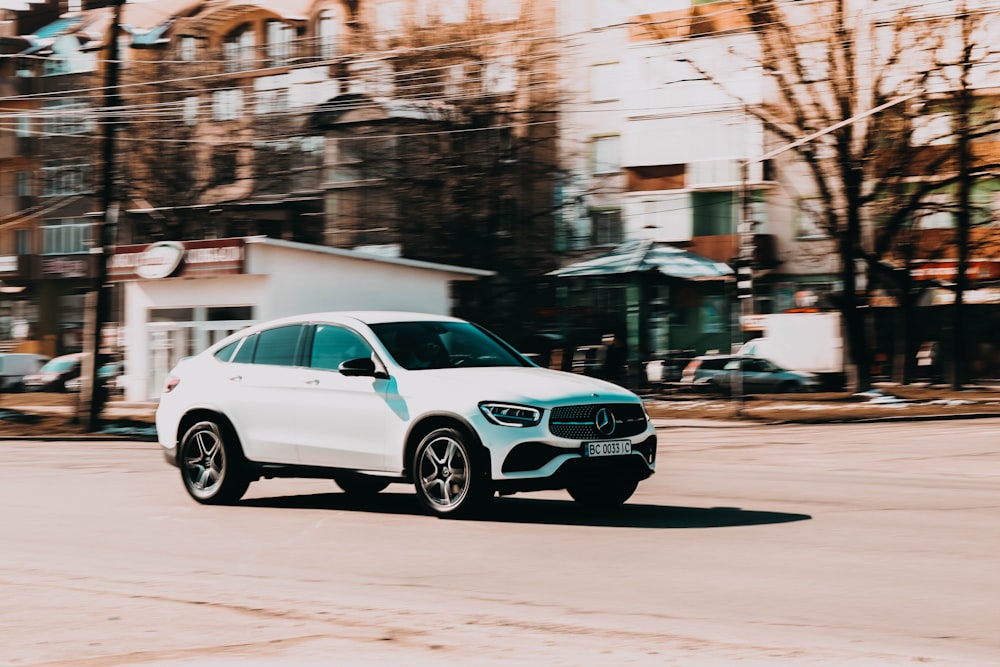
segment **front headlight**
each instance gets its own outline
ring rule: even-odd
[[[493,423],[499,425],[517,427],[525,427],[534,426],[540,423],[543,412],[539,409],[527,406],[493,402],[479,403],[479,408],[487,419]]]

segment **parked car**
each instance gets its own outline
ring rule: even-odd
[[[685,367],[680,382],[697,390],[713,392],[730,392],[734,390],[734,384],[738,379],[742,384],[742,393],[788,393],[818,391],[821,379],[813,373],[793,371],[782,368],[770,360],[759,357],[736,355],[703,355],[695,358]]]
[[[25,375],[37,373],[50,358],[44,355],[29,353],[0,353],[0,391],[20,391],[23,387],[23,380]]]
[[[124,361],[114,361],[103,364],[97,371],[97,377],[99,384],[111,394],[116,394],[124,390],[121,381],[124,371]],[[65,386],[66,391],[77,392],[81,390],[82,382],[82,374],[66,381]]]
[[[178,467],[187,492],[200,503],[230,503],[240,499],[251,482],[262,477],[328,476],[349,494],[377,493],[392,483],[413,483],[421,505],[441,518],[468,514],[496,493],[565,488],[580,505],[606,508],[623,504],[655,469],[656,434],[640,398],[624,388],[599,379],[538,367],[501,339],[473,323],[451,317],[399,312],[341,312],[304,315],[264,323],[231,335],[201,353],[180,362],[167,377],[155,416],[158,437],[168,462]]]
[[[47,362],[36,372],[25,375],[22,380],[25,389],[32,391],[66,391],[66,382],[80,375],[83,356],[82,352],[54,357]]]

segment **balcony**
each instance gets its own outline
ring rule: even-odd
[[[738,256],[740,240],[739,235],[713,235],[693,237],[690,242],[689,250],[699,255],[721,262],[731,263]],[[781,262],[778,258],[777,247],[777,236],[768,234],[754,234],[754,253],[753,266],[757,269],[769,269],[777,267]]]

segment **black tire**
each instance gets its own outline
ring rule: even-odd
[[[779,387],[779,393],[800,393],[802,390],[801,386],[796,382],[784,382]]]
[[[444,518],[454,518],[467,516],[481,507],[492,494],[483,461],[473,449],[474,445],[468,435],[455,428],[438,428],[425,435],[416,448],[413,461],[412,472],[416,492],[421,505],[433,515]]]
[[[595,510],[607,510],[617,508],[626,502],[634,493],[638,485],[639,480],[634,477],[620,475],[608,477],[602,477],[598,475],[584,475],[572,480],[567,487],[568,492],[575,502],[588,509]]]
[[[335,478],[336,484],[346,493],[350,495],[363,496],[372,496],[377,494],[383,490],[390,484],[390,480],[374,476],[357,473],[340,473]]]
[[[205,420],[195,424],[187,430],[180,443],[179,466],[184,486],[190,496],[201,504],[230,504],[239,500],[245,493],[251,480],[243,469],[243,457],[235,437],[228,428],[221,427],[215,421]]]

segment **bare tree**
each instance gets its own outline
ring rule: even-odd
[[[957,209],[967,211],[968,183],[961,185],[971,166],[961,156],[975,132],[970,125],[972,100],[968,82],[944,90],[962,91],[942,96],[955,104],[956,117],[965,118],[964,140],[961,120],[954,128],[958,139],[946,149],[936,145],[913,147],[914,122],[935,98],[935,77],[973,63],[971,34],[963,30],[964,57],[947,63],[936,57],[955,42],[938,21],[919,20],[907,12],[892,12],[880,17],[857,11],[843,0],[803,5],[773,2],[736,2],[730,6],[745,17],[745,26],[756,38],[755,53],[746,54],[774,86],[762,103],[746,107],[773,136],[784,142],[808,172],[821,204],[819,225],[832,240],[839,260],[842,286],[839,301],[858,390],[871,386],[872,343],[859,293],[886,280],[899,297],[904,313],[903,331],[911,331],[915,305],[927,283],[912,280],[911,271],[920,251],[927,249],[913,220],[939,205],[932,196],[958,183]],[[717,78],[708,64],[692,62],[694,69],[707,78]],[[915,346],[906,341],[907,357]],[[958,228],[969,222],[958,219]]]

